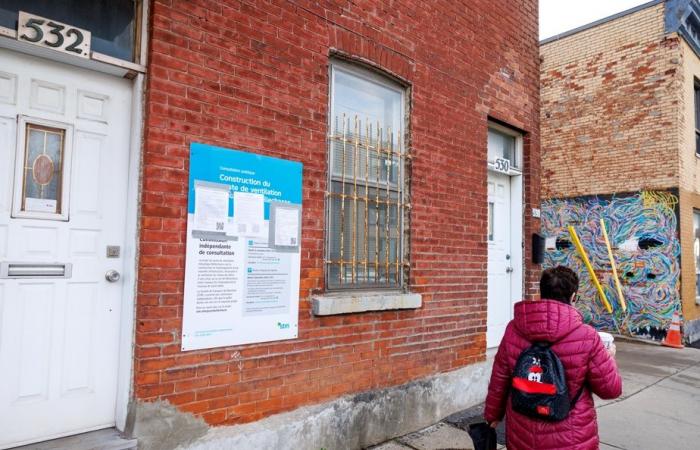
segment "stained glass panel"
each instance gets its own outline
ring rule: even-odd
[[[27,124],[23,179],[22,204],[22,211],[61,214],[61,193],[63,174],[63,159],[65,140],[65,129],[46,127],[33,124]]]

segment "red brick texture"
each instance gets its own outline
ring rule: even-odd
[[[282,411],[352,393],[401,384],[425,376],[456,369],[484,359],[486,315],[487,220],[486,203],[486,140],[489,117],[521,129],[525,134],[525,211],[539,204],[539,66],[537,40],[537,1],[531,0],[508,2],[443,0],[426,3],[414,0],[370,1],[191,1],[163,0],[152,4],[144,150],[134,389],[137,400],[165,400],[214,424],[249,422]],[[302,264],[298,340],[181,353],[180,348],[184,269],[189,143],[199,142],[300,161],[304,164]],[[337,53],[404,80],[410,87],[410,148],[413,156],[411,191],[410,290],[424,295],[422,309],[314,318],[310,308],[309,294],[324,291],[324,194],[327,182],[326,151],[329,58]],[[525,225],[526,260],[530,259],[529,235],[540,226],[526,214]],[[525,292],[533,296],[537,272],[528,262]]]

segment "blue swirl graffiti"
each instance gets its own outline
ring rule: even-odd
[[[542,206],[542,229],[550,244],[545,254],[544,268],[562,265],[572,268],[580,277],[579,301],[576,305],[586,321],[599,329],[655,339],[663,338],[671,322],[673,313],[680,310],[679,280],[680,276],[680,245],[678,237],[676,210],[678,198],[670,192],[655,191],[631,195],[605,198],[596,196],[545,201]],[[574,226],[608,298],[613,306],[613,315],[605,310],[582,260],[573,246],[569,244],[568,224]],[[628,309],[623,313],[616,291],[612,271],[600,225],[601,217],[605,221]],[[555,238],[557,242],[555,249],[550,247]]]

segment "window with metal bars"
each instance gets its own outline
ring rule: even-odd
[[[342,62],[334,62],[331,66],[331,121],[329,125],[329,188],[327,194],[326,280],[327,289],[347,289],[402,288],[404,284],[404,273],[407,266],[404,244],[407,208],[406,176],[409,160],[404,141],[404,88],[377,74]]]

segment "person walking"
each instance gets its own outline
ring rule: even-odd
[[[572,305],[575,300],[579,281],[577,275],[569,268],[561,266],[543,271],[540,282],[540,300],[518,302],[515,306],[514,318],[508,325],[495,358],[485,405],[484,418],[494,428],[505,416],[506,426],[506,445],[509,450],[555,450],[559,449],[576,450],[599,449],[599,442],[597,421],[592,393],[603,399],[614,399],[622,394],[622,381],[614,359],[615,351],[614,344],[607,350],[595,329],[583,323],[582,316]],[[525,415],[514,410],[512,403],[509,399],[512,394],[513,373],[520,355],[536,343],[549,343],[549,348],[560,360],[563,366],[571,409],[566,417],[559,421],[550,421]]]

